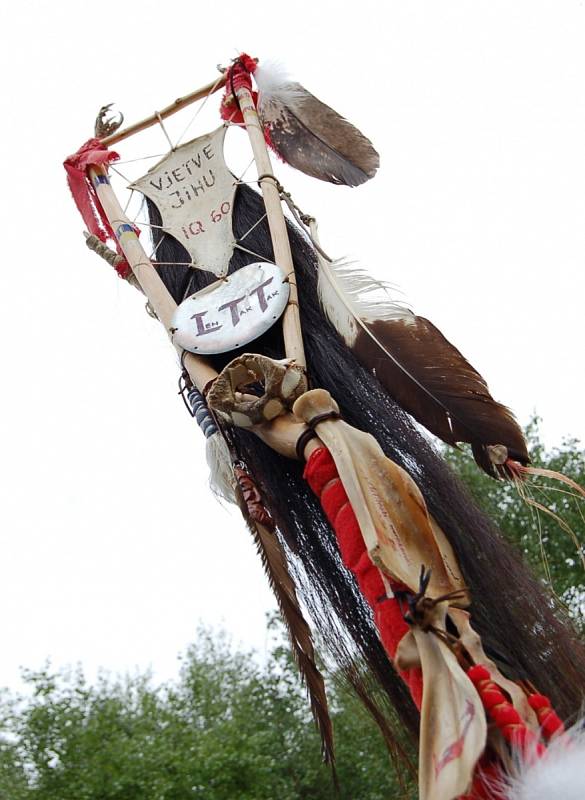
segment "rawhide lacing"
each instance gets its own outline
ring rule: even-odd
[[[309,441],[313,439],[318,437],[318,435],[314,429],[309,426],[299,437],[296,444],[295,448],[297,456],[300,461],[304,461],[305,459],[304,451]]]
[[[286,204],[294,218],[300,227],[304,227],[306,234],[317,252],[330,263],[333,259],[321,248],[320,244],[312,234],[310,229],[311,223],[316,223],[316,217],[305,213],[294,201],[290,192],[286,191],[284,187],[274,175],[270,173],[264,173],[258,176],[257,181],[258,185],[261,186],[261,182],[267,178],[273,181],[282,201]]]

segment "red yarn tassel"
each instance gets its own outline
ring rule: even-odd
[[[257,105],[258,94],[252,90],[252,81],[251,77],[257,67],[257,61],[243,52],[234,62],[232,66],[228,68],[226,78],[226,88],[222,100],[220,108],[220,116],[225,120],[237,124],[244,124],[244,120],[235,95],[238,89],[245,86],[252,94],[254,105]]]

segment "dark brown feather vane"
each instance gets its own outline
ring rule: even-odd
[[[430,321],[415,314],[391,297],[389,284],[370,277],[361,267],[342,261],[330,261],[318,254],[319,269],[318,294],[325,314],[361,363],[373,372],[397,403],[432,433],[454,447],[460,442],[470,442],[476,463],[493,477],[510,475],[504,459],[492,460],[489,446],[502,445],[507,449],[507,457],[525,464],[529,459],[523,434],[510,410],[493,399],[483,378]],[[317,229],[314,221],[311,226],[312,240],[317,241]]]
[[[493,399],[484,379],[429,320],[414,315],[406,319],[362,321],[368,330],[360,329],[352,348],[359,360],[376,374],[378,379],[401,406],[430,431],[447,443],[454,445],[460,442],[470,442],[476,462],[491,476],[498,475],[497,468],[491,461],[487,447],[491,445],[505,445],[509,457],[525,464],[529,459],[523,434],[511,411]]]
[[[358,186],[374,176],[379,166],[379,156],[369,140],[349,122],[306,90],[299,83],[288,83],[280,94],[277,89],[263,94],[261,85],[262,81],[257,80],[261,90],[258,110],[268,135],[269,142],[277,154],[287,163],[308,175],[328,182],[350,186]]]
[[[293,579],[289,571],[284,552],[269,513],[263,504],[261,495],[252,477],[246,469],[235,467],[234,472],[239,488],[239,504],[253,538],[270,585],[276,598],[283,619],[288,630],[293,656],[306,687],[313,716],[320,735],[324,760],[334,768],[334,752],[333,731],[323,677],[316,663],[311,631],[299,604]]]

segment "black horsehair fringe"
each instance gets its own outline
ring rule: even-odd
[[[490,519],[478,509],[469,494],[411,418],[392,400],[374,375],[361,366],[323,315],[317,297],[317,270],[315,252],[298,228],[288,225],[299,292],[299,303],[310,386],[328,389],[339,405],[343,417],[350,424],[375,436],[386,455],[408,471],[421,489],[429,509],[451,543],[472,596],[471,619],[487,651],[511,679],[527,679],[550,698],[558,713],[567,720],[582,706],[585,683],[585,649],[556,600],[530,572]],[[353,578],[341,561],[334,536],[317,499],[302,478],[303,464],[278,455],[251,433],[235,428],[234,435],[238,453],[257,482],[276,525],[300,599],[312,618],[322,653],[337,672],[351,684],[377,722],[391,751],[402,751],[405,730],[415,740],[418,734],[418,713],[407,690],[382,647],[370,611]],[[159,273],[177,303],[216,279],[212,274],[182,266],[159,266]],[[247,185],[237,187],[233,223],[235,238],[241,237],[265,214],[261,196]],[[155,229],[153,235],[159,260],[164,264],[190,261],[177,241]],[[275,358],[285,356],[280,324],[245,348]],[[273,262],[273,250],[265,219],[246,236],[246,248]],[[230,273],[258,259],[236,248],[230,263]],[[242,351],[212,357],[213,365],[218,371]],[[150,222],[162,224],[156,208],[149,203]]]

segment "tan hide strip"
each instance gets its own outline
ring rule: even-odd
[[[416,627],[411,631],[418,647],[423,676],[423,697],[422,701],[419,754],[419,800],[454,800],[467,791],[471,783],[475,767],[485,748],[487,736],[487,724],[481,699],[472,683],[460,666],[455,656],[446,644],[434,634]],[[433,624],[444,631],[446,606],[441,604],[434,608]]]
[[[450,606],[447,612],[459,635],[459,640],[475,664],[483,666],[488,670],[492,681],[498,685],[509,697],[514,707],[528,726],[535,731],[539,731],[539,723],[536,715],[530,706],[525,693],[518,684],[506,678],[500,671],[497,666],[485,653],[480,637],[471,625],[469,613],[462,609]],[[407,670],[421,666],[420,656],[412,628],[403,637],[399,643],[395,656],[395,664],[399,670]]]
[[[535,712],[531,709],[524,691],[514,682],[504,677],[494,662],[488,657],[483,648],[480,636],[473,629],[470,622],[470,616],[465,610],[450,607],[448,613],[449,617],[456,626],[459,636],[459,640],[471,657],[474,663],[485,667],[488,671],[493,682],[508,694],[513,705],[527,725],[534,730],[538,732],[539,724]]]
[[[415,483],[405,471],[385,456],[374,437],[356,429],[339,419],[328,418],[318,422],[318,435],[332,455],[342,483],[356,516],[369,554],[374,564],[389,576],[403,583],[414,592],[418,591],[421,567],[431,570],[431,580],[428,589],[429,596],[436,597],[464,587],[464,582],[451,550],[443,535],[441,545],[437,543],[433,524],[421,493]],[[339,412],[338,406],[326,390],[316,389],[303,394],[295,403],[293,409],[295,415],[309,424],[319,416]]]

